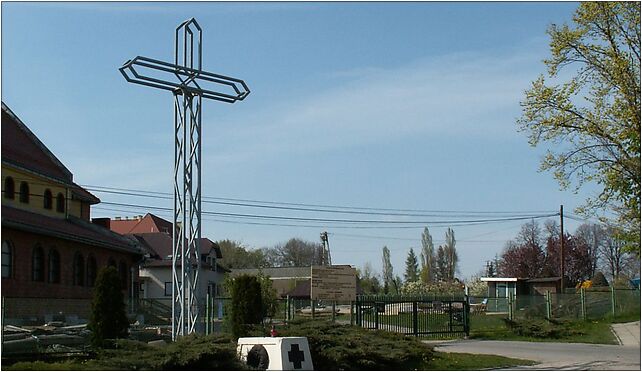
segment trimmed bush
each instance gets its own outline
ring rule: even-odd
[[[261,324],[263,319],[263,309],[261,289],[261,284],[256,276],[242,275],[233,280],[231,288],[231,330],[234,338],[242,337],[248,334],[248,325]]]
[[[125,306],[121,283],[118,273],[115,268],[110,266],[100,270],[96,279],[91,306],[91,312],[88,325],[88,329],[92,331],[91,336],[92,345],[96,347],[102,347],[106,346],[106,340],[127,337],[129,325],[125,310]]]
[[[279,329],[279,336],[303,336],[308,338],[312,358],[315,370],[421,370],[430,363],[433,353],[431,348],[415,338],[384,331],[373,331],[354,326],[338,324],[324,321],[291,322],[285,329]]]

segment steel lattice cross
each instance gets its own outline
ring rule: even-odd
[[[231,103],[242,100],[250,93],[249,89],[243,80],[203,71],[202,66],[202,31],[195,19],[191,18],[177,26],[175,36],[175,59],[173,64],[145,57],[139,56],[127,61],[119,70],[128,82],[171,91],[174,96],[174,136],[175,140],[174,155],[174,217],[172,267],[172,339],[195,332],[199,321],[199,285],[201,226],[201,136],[202,98],[211,99]]]

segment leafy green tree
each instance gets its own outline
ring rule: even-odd
[[[435,262],[436,267],[435,274],[435,281],[443,281],[447,280],[448,274],[448,266],[445,252],[444,247],[440,245],[437,250]]]
[[[259,280],[256,276],[242,275],[234,279],[231,286],[231,325],[233,337],[237,338],[242,337],[247,333],[249,325],[258,324],[262,323],[263,317],[263,308],[261,284]]]
[[[541,170],[551,171],[562,187],[567,188],[574,183],[577,191],[585,182],[594,182],[603,187],[599,196],[590,199],[578,212],[588,214],[595,213],[601,209],[609,209],[617,214],[620,238],[627,243],[627,249],[640,254],[640,180],[641,176],[640,149],[640,2],[582,2],[573,17],[573,25],[550,26],[547,33],[550,37],[551,57],[543,61],[548,68],[549,81],[542,75],[533,82],[522,103],[523,115],[518,121],[521,130],[529,133],[529,143],[533,146],[547,142],[555,145],[555,152],[549,150],[541,164]],[[570,74],[562,73],[562,69],[570,69]]]
[[[393,267],[390,260],[390,250],[385,245],[382,250],[382,268],[383,290],[385,294],[390,293],[392,288],[395,288],[396,293],[396,287],[394,283],[394,278]]]
[[[263,250],[258,249],[254,250],[250,249],[242,244],[242,243],[226,239],[224,240],[220,240],[215,243],[221,248],[222,258],[220,261],[221,265],[231,269],[248,268],[259,268],[268,266],[268,264]]]
[[[434,280],[435,264],[435,258],[434,247],[432,237],[427,227],[425,227],[422,233],[422,250],[420,255],[421,261],[421,265],[420,276],[422,283],[429,283]]]
[[[410,248],[405,264],[406,264],[406,268],[404,276],[405,282],[413,282],[418,280],[419,275],[417,258],[414,252],[413,248]]]
[[[126,315],[123,291],[120,278],[117,271],[114,267],[110,266],[100,270],[97,276],[93,293],[90,318],[87,326],[91,333],[91,342],[93,346],[100,347],[105,345],[105,341],[109,339],[124,338],[128,335],[129,322]]]
[[[455,278],[458,267],[458,255],[456,251],[456,241],[454,231],[449,227],[446,232],[446,242],[444,247],[444,251],[446,262],[446,276],[445,280],[454,280]]]
[[[381,292],[382,288],[379,280],[376,274],[374,273],[370,263],[366,262],[362,269],[357,269],[357,280],[362,291],[366,294],[377,294]]]

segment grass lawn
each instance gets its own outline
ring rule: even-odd
[[[527,360],[508,358],[500,356],[471,354],[465,353],[457,353],[435,352],[430,362],[423,370],[475,370],[488,369],[505,368],[524,365],[533,365],[537,362]]]
[[[477,339],[522,341],[557,342],[571,342],[601,344],[617,344],[617,340],[611,331],[610,324],[620,322],[626,322],[640,320],[639,314],[628,314],[630,315],[598,320],[574,320],[550,322],[544,319],[534,320],[518,320],[511,324],[503,320],[506,315],[476,315],[471,318],[471,328],[470,337]]]

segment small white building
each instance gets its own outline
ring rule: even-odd
[[[172,223],[148,212],[145,216],[136,216],[132,218],[118,218],[108,221],[107,225],[111,230],[136,240],[146,253],[144,261],[139,265],[139,275],[140,281],[139,298],[146,299],[169,300],[166,302],[171,304],[172,290]],[[201,269],[199,273],[199,286],[197,296],[204,301],[207,295],[216,296],[221,293],[225,273],[229,271],[218,264],[218,260],[222,258],[221,250],[216,243],[207,238],[202,238],[200,242]]]
[[[152,251],[156,254],[146,260],[140,265],[139,275],[141,283],[140,294],[141,298],[153,299],[172,298],[172,236],[162,233],[148,233],[146,234],[132,234],[148,251]],[[207,295],[216,296],[221,295],[224,275],[228,270],[219,265],[217,261],[222,258],[220,247],[205,237],[201,241],[201,259],[198,280],[198,292],[197,297],[204,299]]]

